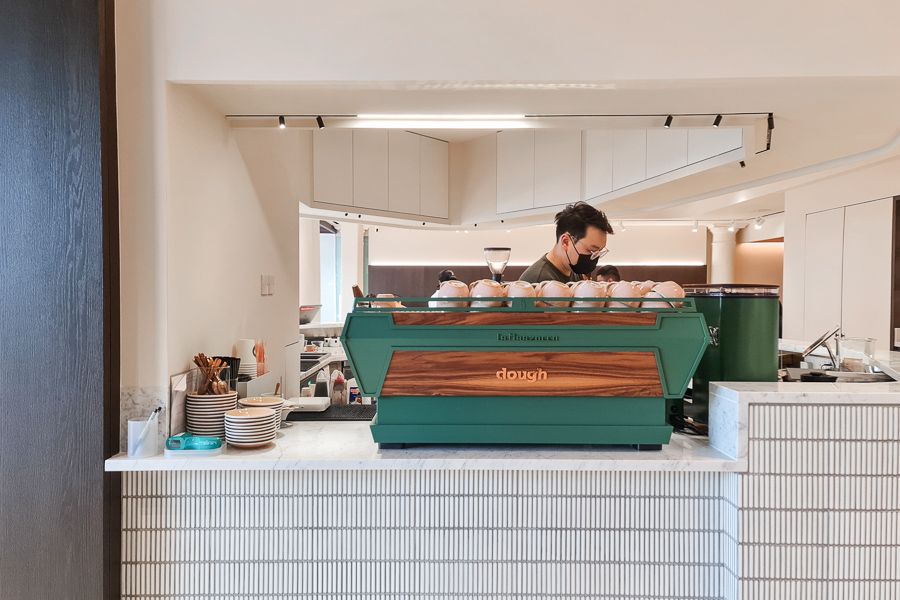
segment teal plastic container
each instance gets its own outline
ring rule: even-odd
[[[710,344],[693,376],[692,401],[684,404],[684,415],[703,423],[709,422],[709,383],[723,381],[778,381],[778,347],[779,305],[778,286],[734,284],[707,284],[701,285],[685,286],[686,296],[693,299],[696,310],[704,315],[710,334]]]

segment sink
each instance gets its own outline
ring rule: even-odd
[[[837,377],[837,382],[850,383],[882,383],[895,381],[892,377],[882,372],[866,373],[856,372],[830,371],[824,371],[825,375]],[[786,382],[800,382],[802,375],[809,373],[815,369],[797,368],[789,368],[780,370],[786,373],[788,377],[782,380]]]

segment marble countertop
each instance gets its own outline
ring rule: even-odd
[[[213,457],[167,458],[161,453],[151,458],[130,459],[123,452],[105,462],[106,471],[201,470],[524,470],[661,471],[737,471],[739,463],[711,446],[706,438],[673,434],[671,442],[659,451],[638,451],[628,446],[538,445],[422,445],[400,450],[380,450],[372,439],[368,421],[294,421],[292,426],[279,431],[275,442],[258,449],[239,449],[227,446],[222,455]]]

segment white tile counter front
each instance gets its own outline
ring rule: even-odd
[[[648,598],[790,600],[798,598],[900,598],[900,384],[732,383],[711,385],[711,442],[677,434],[661,452],[636,452],[629,448],[569,446],[422,446],[401,450],[378,450],[364,422],[294,422],[271,446],[256,450],[229,449],[216,458],[131,460],[121,455],[107,461],[106,468],[123,472],[122,598],[404,598]]]

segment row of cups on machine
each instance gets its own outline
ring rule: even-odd
[[[494,298],[540,297],[547,298],[572,298],[572,300],[536,301],[534,306],[541,307],[553,306],[562,307],[607,307],[618,308],[631,307],[662,308],[681,307],[682,303],[661,301],[665,299],[684,298],[684,291],[680,285],[672,281],[660,282],[647,281],[639,282],[601,282],[590,280],[566,283],[555,281],[545,281],[533,284],[520,280],[502,284],[485,278],[469,284],[459,281],[445,281],[441,285],[435,297],[449,300],[432,301],[432,305],[438,307],[497,307],[510,304],[494,300]],[[379,302],[372,305],[384,307],[397,307],[400,302]],[[460,301],[449,298],[484,298],[484,300]],[[378,295],[382,297],[392,295]]]

